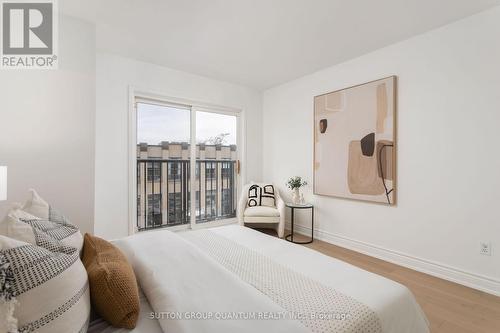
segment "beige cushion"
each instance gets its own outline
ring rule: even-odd
[[[243,220],[244,220],[245,223],[280,223],[280,217],[275,217],[277,216],[271,217],[265,217],[249,216],[245,216]]]
[[[257,206],[253,207],[247,207],[244,212],[244,216],[247,217],[251,216],[252,217],[278,217],[280,216],[279,212],[275,207],[261,206]]]
[[[104,240],[85,233],[84,242],[83,256],[82,260],[88,274],[92,304],[99,315],[113,326],[131,329],[135,328],[138,319],[139,311],[139,296],[136,278],[133,270],[126,258],[119,249],[112,244]]]

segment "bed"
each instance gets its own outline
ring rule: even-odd
[[[428,321],[410,291],[403,285],[304,247],[238,225],[177,232],[165,230],[140,233],[114,242],[126,255],[133,267],[142,292],[145,297],[141,297],[141,318],[134,332],[166,332],[170,333],[199,332],[322,332],[425,333],[430,331]],[[122,332],[97,321],[90,324],[90,332]]]

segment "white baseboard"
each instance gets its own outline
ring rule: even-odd
[[[453,282],[494,295],[500,296],[500,280],[485,276],[461,270],[457,268],[395,251],[371,244],[346,237],[322,230],[314,229],[314,238],[336,245],[383,260],[427,274]],[[311,235],[311,228],[295,224],[294,231],[300,234],[307,235]],[[291,226],[288,222],[286,226],[289,231]]]

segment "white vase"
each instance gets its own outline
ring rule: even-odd
[[[292,194],[292,200],[294,204],[300,204],[300,188],[295,188]]]

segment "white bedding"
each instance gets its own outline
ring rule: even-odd
[[[133,266],[138,280],[154,311],[158,313],[169,312],[158,320],[164,332],[311,332],[299,320],[263,320],[251,319],[229,320],[214,320],[213,316],[226,315],[231,312],[271,314],[286,312],[283,308],[202,251],[189,239],[198,231],[190,231],[175,233],[167,231],[156,231],[136,235],[114,242],[126,254]],[[414,298],[407,288],[397,283],[317,252],[258,232],[241,226],[233,225],[210,229],[210,231],[266,256],[302,275],[364,304],[377,314],[383,333],[424,333],[429,332],[427,320]],[[187,320],[185,316],[212,316],[213,319]]]

